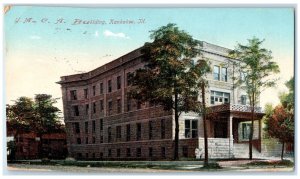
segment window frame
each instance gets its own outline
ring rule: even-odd
[[[121,82],[122,84],[121,76],[117,76],[117,89],[121,89],[122,85]]]
[[[226,92],[211,90],[210,93],[210,104],[215,105],[216,102],[219,102],[223,104],[229,104],[230,102],[230,98],[231,94]],[[227,103],[226,101],[227,98]]]
[[[70,99],[73,100],[77,100],[78,99],[77,96],[77,90],[70,90]]]
[[[185,119],[184,126],[184,134],[185,138],[197,138],[199,136],[198,131],[198,120],[196,119]],[[193,123],[196,122],[196,127],[195,129]],[[188,127],[187,125],[188,123]]]
[[[225,67],[221,67],[221,81],[227,82],[228,80],[228,69]],[[225,69],[225,75],[224,73],[223,69]]]
[[[220,66],[214,65],[213,72],[213,79],[215,80],[220,81]],[[217,68],[217,73],[216,71]],[[216,77],[217,74],[217,79]]]

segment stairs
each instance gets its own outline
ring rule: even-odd
[[[234,143],[233,146],[233,154],[234,158],[249,158],[249,144],[247,143]],[[255,158],[259,158],[261,155],[257,149],[253,146],[252,147],[252,157]]]

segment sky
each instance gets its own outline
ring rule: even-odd
[[[56,98],[61,98],[60,85],[55,83],[63,76],[90,71],[123,55],[141,46],[146,42],[152,41],[149,37],[151,31],[169,23],[175,23],[180,29],[184,30],[196,39],[232,49],[239,43],[246,44],[247,40],[255,36],[265,40],[263,47],[272,51],[273,60],[278,63],[281,71],[276,77],[280,78],[275,88],[271,88],[263,92],[261,96],[261,107],[268,103],[279,104],[278,93],[287,90],[284,83],[294,75],[294,9],[290,8],[113,8],[71,7],[27,6],[13,6],[4,16],[4,62],[6,94],[5,99],[6,103],[11,104],[20,96],[34,97],[34,94],[44,93],[49,94]],[[135,22],[122,24],[114,23],[117,21]],[[62,103],[60,99],[57,105],[62,110]]]

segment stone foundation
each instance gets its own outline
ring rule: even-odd
[[[229,138],[208,138],[208,157],[211,158],[232,158],[233,156],[233,139],[230,140]],[[199,147],[200,148],[196,149],[196,158],[204,158],[204,138],[199,138]]]

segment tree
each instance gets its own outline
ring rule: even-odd
[[[36,116],[33,122],[33,126],[38,133],[41,134],[52,132],[59,132],[61,127],[61,124],[59,120],[61,118],[59,117],[60,111],[57,107],[53,106],[57,101],[50,95],[46,94],[38,94],[36,95],[35,96],[34,107]]]
[[[282,145],[281,159],[283,159],[284,147],[285,143],[290,142],[294,143],[294,77],[285,83],[285,84],[289,91],[288,93],[281,93],[279,96],[281,104],[281,105],[276,106],[274,110],[273,109],[271,114],[265,115],[266,121],[266,127],[265,129],[271,137],[278,138]]]
[[[16,100],[13,105],[6,105],[7,129],[7,131],[12,131],[14,134],[14,138],[17,138],[19,134],[25,133],[32,132],[36,133],[39,138],[43,134],[53,132],[59,132],[64,131],[64,127],[59,120],[59,115],[60,111],[57,107],[53,106],[56,102],[56,99],[53,99],[51,95],[43,94],[36,94],[34,101],[30,98],[26,97],[21,97]],[[39,147],[39,154],[41,154],[41,147]]]
[[[264,40],[260,40],[255,37],[248,40],[248,44],[244,45],[238,44],[235,50],[231,51],[229,54],[230,57],[237,59],[236,65],[238,66],[238,69],[242,77],[236,80],[237,85],[241,86],[241,88],[246,90],[250,102],[251,112],[251,128],[249,136],[249,159],[252,159],[252,148],[253,130],[253,126],[255,115],[255,109],[257,106],[261,92],[267,88],[275,86],[276,79],[271,78],[270,76],[276,73],[279,73],[279,68],[276,62],[272,61],[271,51],[261,47]]]
[[[290,80],[285,83],[285,84],[289,91],[288,93],[281,93],[279,97],[280,99],[280,101],[284,108],[288,110],[294,114],[294,86],[295,86],[294,82],[294,78],[293,76]]]
[[[132,79],[132,87],[129,93],[129,97],[144,102],[146,101],[163,106],[164,110],[168,111],[173,110],[175,118],[175,129],[174,152],[174,160],[178,160],[179,126],[179,117],[182,112],[197,111],[199,107],[197,100],[199,92],[197,79],[200,73],[195,70],[199,70],[200,65],[197,65],[204,60],[197,59],[200,55],[200,41],[194,40],[191,35],[182,30],[179,30],[175,24],[168,24],[156,30],[152,31],[150,37],[154,42],[146,43],[142,49],[143,57],[145,64],[144,68],[138,69]]]
[[[200,107],[197,107],[195,112],[196,112],[201,115],[203,121],[204,139],[204,155],[205,153],[204,162],[204,167],[208,166],[208,141],[206,120],[206,116],[207,112],[206,103],[205,99],[206,99],[205,93],[205,89],[208,85],[208,81],[205,78],[207,73],[211,71],[210,66],[207,60],[199,60],[197,64],[194,69],[191,70],[193,71],[197,74],[195,80],[197,80],[197,89],[201,90],[201,94],[202,102],[199,102]]]
[[[29,132],[31,126],[31,122],[34,118],[35,114],[34,113],[34,104],[33,100],[27,97],[21,97],[16,100],[14,104],[12,105],[7,104],[6,106],[6,110],[7,126],[8,131],[14,131],[14,138],[18,137],[18,135],[22,133]]]
[[[283,160],[284,146],[285,143],[290,142],[294,142],[294,115],[291,113],[281,105],[277,105],[279,106],[276,106],[272,115],[267,119],[266,124],[266,129],[271,137],[278,138],[282,145],[281,159]]]

